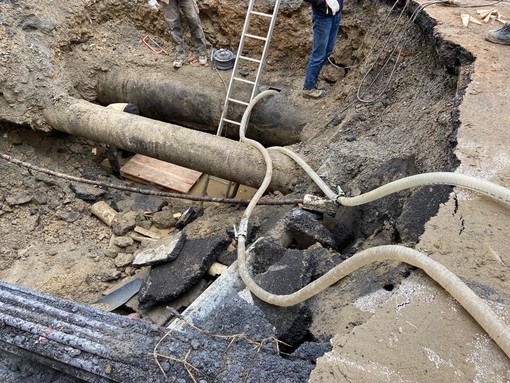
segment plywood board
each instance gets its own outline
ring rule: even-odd
[[[191,188],[202,174],[199,172],[166,162],[139,154],[135,154],[121,169],[121,175],[127,179],[146,184],[149,183],[167,189],[183,193],[188,193]]]

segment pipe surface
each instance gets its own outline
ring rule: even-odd
[[[98,78],[97,95],[98,102],[104,105],[120,102],[129,102],[137,105],[143,116],[203,131],[216,132],[220,121],[225,95],[224,86],[218,82],[214,87],[214,81],[195,85],[191,82],[179,81],[179,77],[164,75],[157,73],[144,73],[142,78],[139,72],[123,72],[110,71],[103,74]],[[275,145],[284,146],[299,142],[302,130],[308,119],[302,112],[290,105],[286,96],[281,93],[269,99],[261,102],[253,112],[248,136],[267,146]],[[230,105],[229,118],[240,122],[242,116],[243,108],[236,105]],[[224,132],[227,137],[238,140],[238,128],[229,124]]]
[[[71,134],[81,136],[97,142],[102,142],[126,150],[142,154],[188,168],[252,187],[258,187],[263,180],[266,168],[263,158],[258,150],[249,145],[213,135],[184,128],[180,126],[153,120],[143,117],[109,109],[81,100],[77,100],[66,106],[60,105],[45,110],[44,117],[54,129]],[[296,178],[304,176],[304,172],[300,169],[287,157],[280,153],[272,153],[274,171],[270,189],[285,192],[290,191]]]

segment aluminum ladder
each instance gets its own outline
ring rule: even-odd
[[[255,10],[257,0],[250,0],[239,45],[231,77],[229,83],[220,121],[217,132],[218,136],[222,135],[226,124],[231,124],[239,128],[241,124],[242,113],[240,113],[241,117],[237,120],[233,118],[229,118],[229,112],[232,104],[238,105],[241,109],[236,112],[238,117],[240,110],[244,112],[249,104],[258,93],[258,85],[269,49],[270,42],[275,24],[278,11],[281,0],[276,0],[273,8],[272,13],[266,13]],[[246,40],[248,39],[263,43],[262,50],[259,57],[252,57],[244,56],[243,53]],[[262,36],[249,33],[251,24],[252,18],[257,19],[261,21],[265,19],[267,24],[267,34]],[[240,68],[244,64],[254,64],[257,66],[255,79],[241,78]],[[239,91],[243,92],[243,99],[235,93]],[[245,97],[248,92],[250,97]],[[245,89],[238,89],[243,86]]]
[[[269,49],[269,46],[281,0],[276,0],[271,13],[260,12],[256,10],[256,4],[257,0],[250,0],[241,36],[231,77],[228,86],[221,117],[217,131],[217,136],[222,136],[224,132],[226,124],[232,125],[239,129],[241,125],[241,120],[245,110],[258,92],[258,85]],[[243,55],[243,53],[247,39],[262,43],[261,51],[258,57],[251,57]],[[250,33],[250,28],[252,19],[265,20],[267,27],[267,32],[265,36],[258,35]],[[255,75],[255,79],[242,78],[242,73],[240,69],[243,64],[250,64],[256,66]],[[229,182],[225,193],[225,197],[234,197],[237,192],[239,185],[236,183],[232,189],[232,182]],[[232,111],[231,107],[234,103],[238,110]],[[204,193],[207,187],[209,179],[207,178]],[[238,117],[229,117],[233,113]]]

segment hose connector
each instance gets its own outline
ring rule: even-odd
[[[245,238],[247,238],[248,228],[248,220],[243,218],[240,222],[239,225],[239,226],[238,230],[234,224],[234,235],[236,240],[241,236],[243,236]]]
[[[340,198],[345,197],[346,194],[345,193],[341,188],[341,187],[337,185],[336,190],[337,194],[335,196],[333,200],[337,205],[342,205],[339,200]]]
[[[345,192],[341,189],[341,187],[337,185],[336,188],[337,194],[335,198],[335,200],[339,198],[337,197],[341,197],[345,196]]]

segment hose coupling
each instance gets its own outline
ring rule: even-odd
[[[239,227],[238,229],[234,224],[234,236],[236,240],[241,236],[242,236],[245,238],[247,238],[248,228],[248,222],[246,219],[242,219],[240,222]]]

